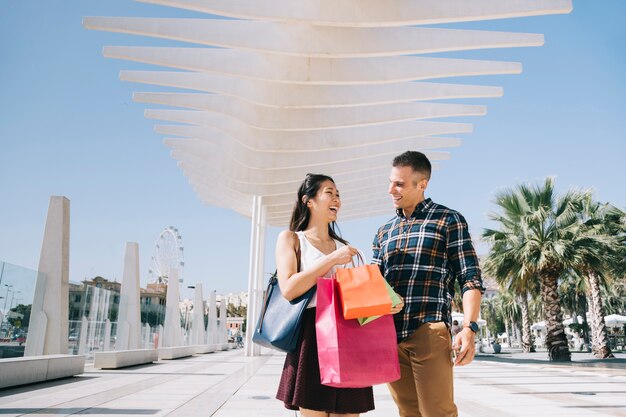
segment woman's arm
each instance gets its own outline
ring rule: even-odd
[[[305,293],[317,283],[317,278],[322,276],[328,272],[333,266],[349,263],[352,258],[358,251],[353,247],[346,245],[319,259],[304,271],[297,272],[298,261],[296,250],[298,242],[297,234],[291,231],[284,231],[279,234],[276,247],[276,263],[278,280],[281,292],[286,299],[290,301]]]

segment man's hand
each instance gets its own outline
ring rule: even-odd
[[[404,301],[402,297],[398,295],[399,299],[400,297],[401,302],[395,306],[392,307],[391,312],[392,315],[397,313],[401,311],[404,307]]]
[[[455,363],[456,366],[462,366],[470,364],[473,360],[475,356],[475,333],[469,328],[466,327],[456,335],[454,340],[453,349],[456,354]]]

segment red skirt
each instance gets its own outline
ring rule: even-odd
[[[303,328],[301,336],[295,351],[287,354],[276,398],[283,401],[286,408],[293,410],[302,408],[331,413],[345,414],[352,413],[362,413],[375,409],[372,387],[362,388],[338,388],[321,385],[317,348],[315,325],[315,308],[306,309],[303,319]]]

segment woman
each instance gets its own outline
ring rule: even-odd
[[[350,263],[358,251],[335,233],[334,227],[341,204],[339,193],[332,178],[324,175],[308,174],[298,190],[298,198],[292,214],[289,230],[283,231],[278,237],[276,251],[276,264],[280,289],[284,297],[291,300],[303,294],[317,283],[317,277],[330,277],[338,266]],[[373,393],[372,388],[337,388],[321,385],[315,328],[315,313],[316,297],[314,296],[308,306],[303,319],[303,330],[295,352],[287,354],[278,391],[277,398],[283,401],[287,409],[300,410],[303,417],[357,416],[361,413],[374,409]]]

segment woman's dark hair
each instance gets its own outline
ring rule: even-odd
[[[320,174],[308,174],[298,189],[297,198],[292,214],[289,230],[294,232],[298,231],[302,231],[307,228],[310,218],[310,211],[307,205],[308,201],[316,196],[323,182],[328,181],[335,182],[332,178],[328,176]],[[331,222],[328,227],[330,237],[339,241],[347,245],[347,241],[340,237],[336,222]]]

